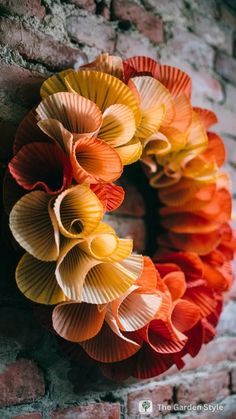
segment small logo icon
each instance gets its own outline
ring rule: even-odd
[[[153,404],[151,400],[143,400],[139,401],[139,413],[144,414],[148,414],[153,412]]]

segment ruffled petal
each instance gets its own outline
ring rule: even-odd
[[[58,284],[55,275],[56,262],[47,262],[41,261],[26,253],[21,259],[17,267],[16,272],[16,282],[18,287],[23,294],[28,298],[35,302],[43,304],[49,304],[53,305],[67,300],[61,289]]]
[[[158,262],[165,263],[174,263],[178,265],[183,271],[185,274],[186,279],[193,280],[197,279],[202,278],[203,272],[203,265],[201,260],[197,254],[189,252],[174,252],[167,254],[163,255],[159,255],[156,259]]]
[[[123,165],[128,165],[138,161],[142,153],[142,147],[141,143],[138,138],[134,137],[130,142],[122,146],[116,148],[116,151],[120,157],[121,160]]]
[[[72,179],[72,169],[69,161],[63,151],[53,144],[41,143],[33,143],[23,146],[17,154],[11,161],[8,169],[19,185],[28,190],[32,190],[36,188],[41,188],[51,195],[60,193],[63,190],[70,186]]]
[[[55,93],[60,92],[66,92],[67,88],[64,80],[65,76],[73,72],[73,69],[66,69],[68,70],[64,70],[57,74],[55,74],[44,81],[41,87],[40,92],[41,97],[44,98]]]
[[[93,267],[87,274],[82,293],[82,301],[100,304],[109,302],[117,298],[125,292],[135,281],[142,271],[143,265],[143,260],[141,255],[132,255],[123,261],[112,263],[101,263]]]
[[[166,275],[165,275],[163,279],[165,284],[168,288],[171,294],[172,300],[174,301],[182,297],[186,289],[185,276],[183,272],[181,271],[173,271],[175,272],[170,272]]]
[[[94,70],[109,74],[114,76],[122,80],[123,78],[123,65],[121,57],[109,55],[108,53],[101,53],[95,60],[80,67],[80,69],[85,69]]]
[[[140,347],[137,343],[123,336],[117,327],[116,332],[111,329],[107,322],[104,322],[103,326],[101,330],[95,337],[80,344],[89,356],[97,361],[102,362],[108,363],[120,361],[124,359],[128,358],[138,351]]]
[[[187,99],[191,97],[192,84],[190,76],[183,71],[178,68],[166,65],[160,65],[159,70],[158,79],[170,92],[173,97],[177,97],[182,94],[186,95]]]
[[[69,153],[72,147],[73,141],[73,134],[68,131],[68,130],[64,128],[63,124],[55,119],[45,119],[38,122],[38,126],[54,143],[63,150]]]
[[[54,308],[52,318],[53,322],[53,326],[56,332],[62,337],[67,340],[74,342],[79,342],[84,341],[93,337],[99,332],[102,326],[105,317],[106,311],[105,307],[101,310],[99,310],[97,305],[93,305],[84,303],[77,303],[72,302],[68,303],[61,304]]]
[[[133,112],[129,107],[124,105],[118,104],[114,104],[109,107],[104,111],[103,116],[103,120],[101,128],[98,134],[99,138],[107,142],[110,146],[115,147],[123,145],[130,141],[133,137],[136,129],[136,125]]]
[[[161,302],[161,297],[159,293],[153,294],[145,294],[141,289],[137,289],[127,295],[120,304],[117,309],[117,316],[119,321],[120,329],[124,331],[134,331],[143,327],[149,323],[153,319],[160,308]]]
[[[160,106],[158,102],[158,104],[153,106],[152,107],[147,109],[143,109],[141,113],[141,120],[139,126],[138,126],[135,134],[140,140],[145,141],[145,139],[153,135],[160,127],[160,126],[164,120],[166,111],[165,110],[165,106],[163,105]]]
[[[143,266],[143,270],[141,275],[137,280],[135,284],[143,288],[151,290],[156,289],[157,285],[157,278],[159,274],[154,264],[150,258],[145,256],[144,258],[143,256],[143,261],[144,265]]]
[[[159,105],[160,107],[164,104],[165,114],[164,118],[162,121],[162,126],[168,125],[172,122],[175,116],[174,102],[168,90],[159,82],[153,78],[146,76],[136,77],[131,80],[135,85],[140,95],[141,99],[141,110],[148,110]]]
[[[124,78],[126,82],[132,77],[136,75],[146,75],[154,77],[156,79],[158,79],[160,72],[160,64],[151,58],[150,57],[142,56],[135,56],[125,60],[123,63],[124,67]]]
[[[192,119],[192,108],[191,103],[189,99],[185,94],[181,94],[176,97],[174,97],[175,113],[175,117],[172,123],[172,126],[182,132],[185,132],[190,126]]]
[[[191,150],[198,154],[206,149],[208,142],[208,140],[206,132],[203,125],[202,124],[199,116],[194,112],[192,114],[192,122],[190,126],[189,131],[188,140],[186,148],[187,151]]]
[[[43,191],[36,191],[28,194],[21,198],[14,206],[10,214],[10,228],[14,237],[22,247],[35,257],[45,261],[52,261],[57,259],[59,252],[59,234],[55,216],[50,209],[50,201],[51,197]]]
[[[214,159],[218,167],[221,167],[225,161],[226,157],[226,151],[223,140],[217,134],[212,132],[208,132],[208,145],[207,149],[204,153],[203,156],[210,160]]]
[[[169,238],[175,248],[189,252],[195,252],[200,255],[205,255],[209,253],[213,249],[217,247],[221,240],[221,234],[219,230],[208,233],[200,234],[193,233],[195,234],[177,234],[169,231]]]
[[[97,227],[103,216],[103,207],[96,195],[90,190],[88,186],[82,185],[77,185],[61,193],[55,201],[54,208],[55,213],[61,233],[68,238],[81,238],[88,235]]]
[[[70,157],[71,162],[75,179],[79,183],[88,183],[111,182],[119,178],[122,172],[122,164],[118,153],[107,143],[99,139],[95,138],[83,137],[76,141],[72,149]]]
[[[182,205],[191,199],[202,186],[203,185],[199,182],[192,180],[184,178],[182,178],[176,185],[170,186],[164,189],[162,189],[158,192],[159,196],[159,198],[165,205],[169,206],[173,206]]]
[[[66,296],[72,300],[83,301],[81,296],[86,276],[91,269],[95,266],[101,262],[93,258],[83,251],[79,246],[75,239],[74,241],[70,240],[63,248],[59,257],[55,274],[57,279],[58,283]],[[97,304],[101,302],[97,301],[94,303]]]
[[[218,119],[216,115],[213,111],[206,109],[195,107],[192,109],[197,113],[200,118],[202,123],[206,130],[208,130],[209,127],[217,123],[218,121]]]
[[[24,145],[34,142],[50,142],[50,138],[42,132],[37,125],[38,119],[37,120],[37,115],[35,109],[32,109],[25,117],[20,124],[17,129],[14,141],[13,150],[15,155]]]
[[[174,329],[170,322],[166,322],[160,319],[155,319],[157,320],[152,320],[149,326],[148,331],[148,343],[156,352],[165,354],[179,352],[184,346],[187,340],[186,336],[177,331],[177,329]]]
[[[62,123],[64,128],[68,130],[70,133],[77,134],[82,134],[85,136],[92,136],[98,132],[102,124],[102,114],[96,104],[86,98],[75,93],[65,92],[59,92],[47,97],[40,103],[36,109],[37,114],[41,120],[50,119],[55,119]]]
[[[123,82],[109,74],[95,71],[81,70],[81,71],[70,73],[65,79],[68,90],[75,92],[97,104],[97,105],[103,113],[110,106],[118,103],[126,106],[130,108],[134,115],[136,123],[138,124],[140,120],[140,112],[137,100],[128,87]]]
[[[216,307],[217,303],[216,299],[214,298],[213,291],[209,288],[203,285],[195,285],[194,282],[192,286],[189,285],[184,296],[184,299],[189,301],[195,304],[199,308],[201,316],[204,317],[208,316]]]
[[[124,189],[120,186],[113,184],[109,183],[103,184],[99,183],[101,184],[93,184],[90,186],[91,190],[95,193],[101,202],[103,206],[104,210],[104,212],[107,212],[115,210],[121,205],[124,199],[124,193],[125,195]]]
[[[173,309],[171,319],[173,324],[180,332],[184,332],[190,329],[195,326],[200,319],[200,313],[198,307],[194,304],[189,301],[185,300],[181,300],[177,301]]]

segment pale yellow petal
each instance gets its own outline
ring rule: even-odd
[[[141,117],[138,103],[135,97],[129,88],[120,80],[108,74],[96,71],[83,70],[71,73],[65,78],[68,90],[75,92],[84,97],[88,98],[98,106],[103,113],[110,105],[121,104],[129,107],[132,111],[134,115],[136,123],[139,123]]]
[[[26,253],[21,259],[17,267],[16,272],[16,279],[17,285],[21,292],[28,298],[35,302],[43,304],[49,304],[53,305],[67,300],[67,299],[57,282],[55,275],[56,263],[54,262],[47,262],[41,261]]]
[[[88,235],[97,227],[103,216],[103,208],[101,203],[97,197],[88,186],[82,185],[78,185],[66,190],[58,196],[54,205],[54,209],[60,230],[63,235],[70,238],[81,238]]]
[[[116,148],[116,152],[118,153],[123,164],[124,165],[132,164],[133,163],[140,159],[143,149],[141,143],[138,138],[134,137],[130,142],[122,146]]]
[[[17,201],[10,214],[10,228],[14,237],[25,250],[37,258],[46,261],[52,261],[57,259],[59,252],[59,232],[55,217],[50,207],[51,196],[43,191],[35,191],[25,195],[21,199]]]
[[[106,142],[113,147],[120,146],[127,143],[133,138],[136,128],[136,126],[133,112],[130,108],[124,105],[119,104],[115,104],[106,109],[103,115],[103,120],[101,128],[98,134],[98,138],[102,139]]]

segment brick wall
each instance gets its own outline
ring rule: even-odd
[[[52,72],[71,66],[78,67],[102,51],[119,54],[124,57],[138,54],[148,55],[186,70],[193,78],[193,100],[195,105],[212,108],[221,119],[217,129],[224,137],[228,153],[227,170],[233,178],[233,194],[236,199],[236,116],[236,10],[234,1],[196,0],[31,0],[0,0],[0,131],[1,135],[0,158],[0,172],[2,176],[11,153],[10,145],[17,124],[29,108],[37,101],[39,84]],[[187,358],[184,370],[180,373],[173,368],[161,378],[141,382],[129,380],[121,386],[104,379],[94,366],[80,365],[70,361],[62,352],[52,335],[35,321],[33,308],[17,291],[14,281],[15,254],[12,249],[6,226],[6,219],[2,216],[4,238],[1,242],[0,319],[0,417],[4,419],[77,418],[139,418],[138,402],[141,398],[153,400],[155,417],[189,418],[195,417],[194,411],[181,414],[168,410],[174,403],[185,404],[213,403],[216,407],[219,401],[224,410],[200,413],[199,418],[236,418],[236,285],[226,296],[226,304],[218,330],[218,337],[200,352],[195,359]],[[143,198],[138,192],[134,181],[127,174],[123,179],[129,198],[115,216],[110,216],[110,220],[123,236],[129,235],[134,238],[136,250],[143,250],[147,236]],[[158,404],[166,405],[166,412],[159,412]]]

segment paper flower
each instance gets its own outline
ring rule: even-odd
[[[52,76],[42,84],[40,92],[42,99],[26,116],[18,127],[13,147],[14,154],[5,176],[3,189],[4,203],[13,237],[26,252],[21,258],[16,269],[16,281],[19,289],[27,298],[42,305],[51,305],[52,318],[50,327],[60,338],[60,342],[75,359],[90,359],[99,366],[107,377],[122,381],[131,375],[138,378],[149,378],[160,374],[175,364],[179,368],[183,367],[185,354],[196,356],[202,345],[213,339],[223,304],[223,292],[229,289],[233,279],[231,263],[236,249],[236,238],[230,226],[232,202],[228,176],[220,171],[226,156],[224,144],[219,135],[209,130],[218,120],[211,110],[191,107],[191,78],[180,69],[161,64],[147,57],[133,57],[126,60],[105,53],[76,71],[68,69]],[[115,183],[121,177],[124,166],[140,160],[151,187],[155,188],[152,205],[161,230],[153,232],[157,238],[157,248],[152,258],[133,253],[133,240],[119,237],[109,224],[104,223],[106,213],[118,209],[125,196],[125,190]]]

